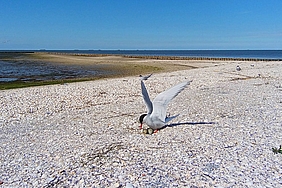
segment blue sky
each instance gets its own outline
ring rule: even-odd
[[[282,0],[276,0],[83,0],[79,1],[69,0],[0,0],[0,50],[18,50],[57,49],[176,49],[271,49],[282,50]]]

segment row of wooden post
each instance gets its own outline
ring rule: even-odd
[[[238,58],[220,57],[188,57],[170,56],[149,56],[135,55],[131,55],[113,54],[92,54],[74,53],[70,53],[52,52],[48,52],[46,53],[53,54],[71,55],[78,56],[96,57],[113,56],[120,56],[130,58],[139,58],[148,59],[167,60],[208,60],[227,61],[282,61],[282,59],[272,59],[254,58]],[[42,52],[45,53],[47,52]]]

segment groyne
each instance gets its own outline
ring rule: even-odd
[[[158,56],[138,55],[132,55],[112,54],[92,54],[76,53],[72,53],[52,52],[35,52],[38,53],[43,53],[61,55],[70,55],[77,56],[96,57],[115,56],[120,56],[128,58],[138,58],[147,59],[166,60],[205,60],[224,61],[282,61],[282,58],[274,58],[276,59],[268,58],[244,58],[224,57],[200,57],[174,56]]]

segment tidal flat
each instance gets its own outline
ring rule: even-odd
[[[128,57],[108,55],[99,55],[91,56],[87,55],[47,53],[37,53],[32,52],[22,53],[18,52],[2,53],[0,55],[0,62],[1,66],[0,71],[0,90],[33,86],[68,83],[73,82],[96,80],[98,79],[140,75],[143,74],[165,72],[195,68],[199,67],[198,64],[193,63],[193,65],[187,64],[188,60],[161,60],[132,57]]]

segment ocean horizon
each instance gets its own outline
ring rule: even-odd
[[[140,56],[163,56],[184,57],[192,57],[215,58],[242,58],[265,59],[282,59],[282,50],[78,50],[80,49],[74,50],[48,50],[42,49],[40,50],[0,50],[0,52],[48,52],[60,53],[91,54],[102,54],[117,55]]]

